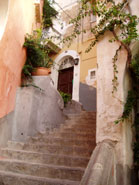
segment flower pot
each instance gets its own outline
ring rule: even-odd
[[[51,69],[49,68],[41,67],[37,67],[39,68],[34,68],[36,69],[32,72],[32,76],[49,76],[47,75],[51,74]]]

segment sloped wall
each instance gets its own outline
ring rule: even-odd
[[[13,125],[12,132],[12,140],[19,141],[25,141],[28,137],[29,136],[34,136],[36,133],[41,132],[49,131],[60,126],[63,122],[64,124],[65,117],[62,110],[63,110],[64,104],[63,100],[59,93],[55,89],[51,83],[51,79],[49,77],[45,76],[40,77],[38,76],[39,77],[34,77],[34,84],[39,87],[40,88],[38,88],[31,86],[22,88],[18,88],[16,100],[16,105],[13,118],[12,125]]]

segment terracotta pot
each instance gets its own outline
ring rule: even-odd
[[[32,76],[49,76],[47,75],[51,74],[51,70],[52,69],[43,67],[39,67],[35,69],[36,70],[32,72]]]

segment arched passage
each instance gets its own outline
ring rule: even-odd
[[[9,0],[0,0],[0,41],[3,35],[7,20],[8,10],[8,8]]]

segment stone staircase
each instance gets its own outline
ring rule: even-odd
[[[62,125],[61,128],[55,130],[49,133],[39,133],[34,137],[30,138],[26,143],[17,142],[13,141],[9,141],[7,148],[2,148],[0,156],[0,185],[79,185],[93,150],[95,147],[96,120],[96,116],[95,112],[87,112],[83,111],[77,115],[69,115],[69,117],[65,124]]]

